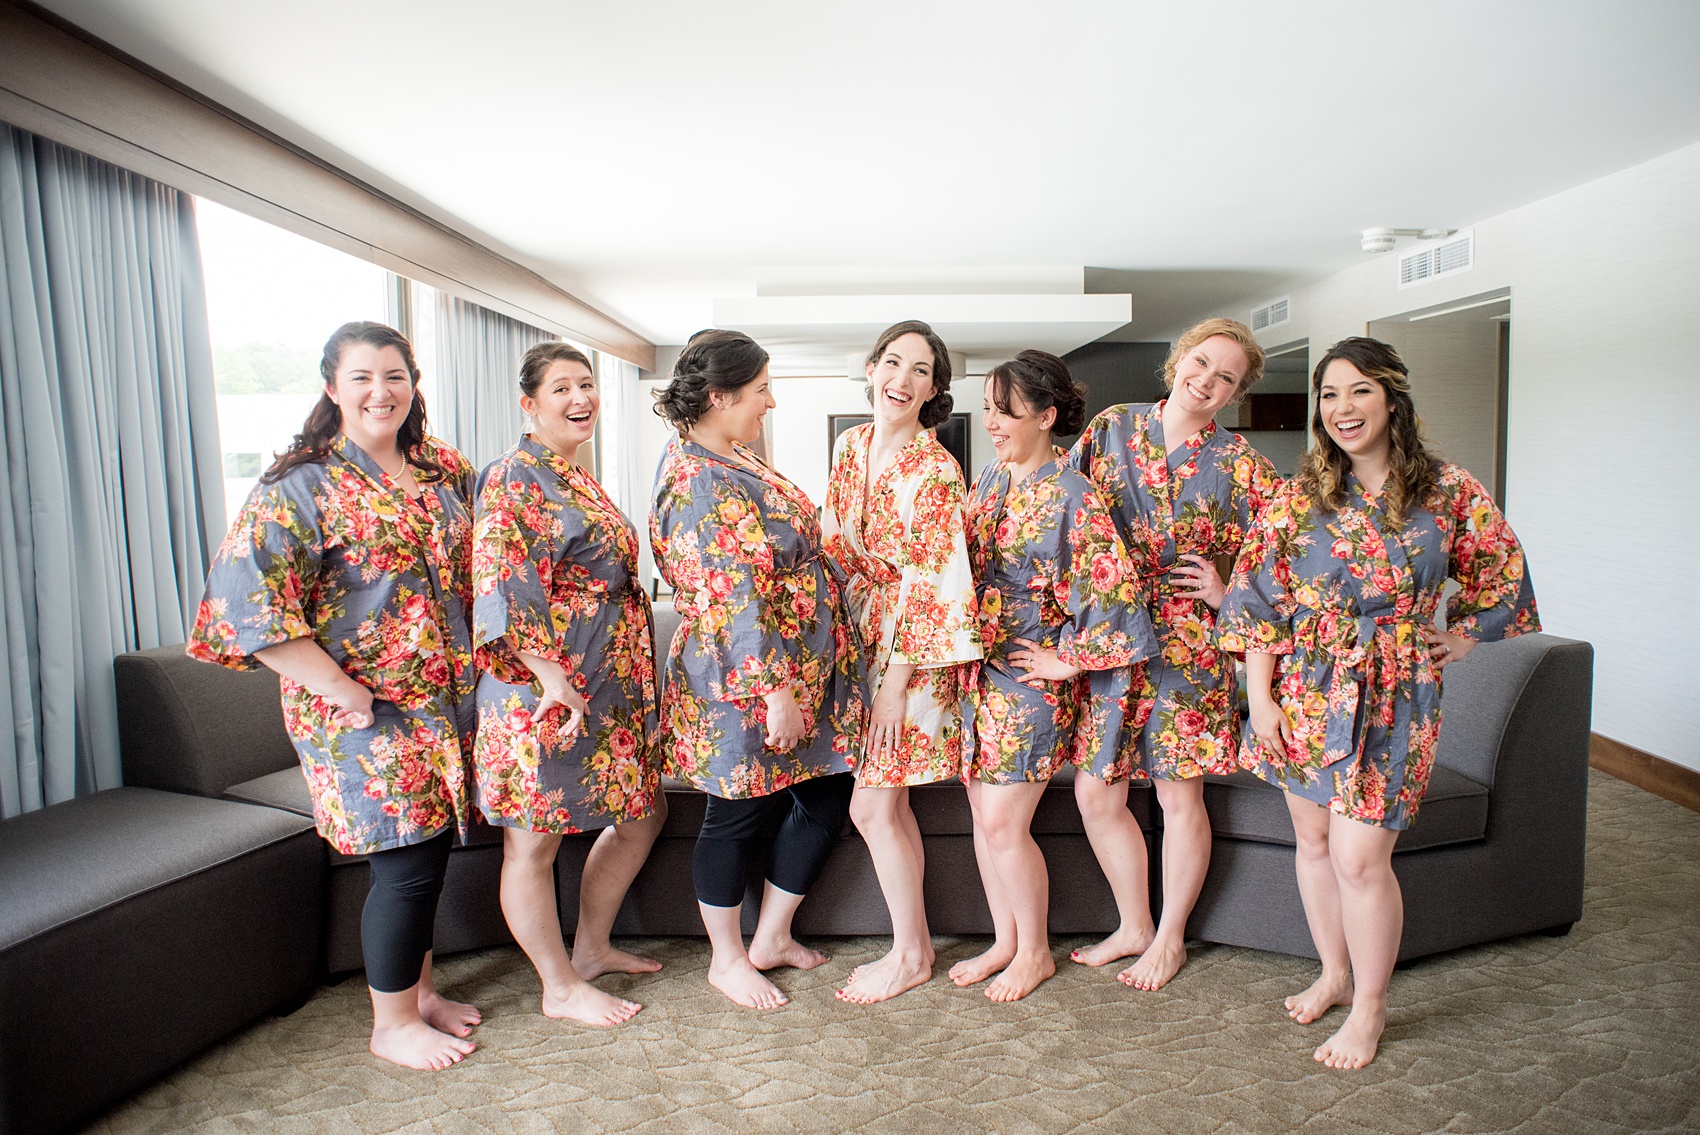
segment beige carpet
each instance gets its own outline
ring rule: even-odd
[[[829,940],[834,961],[813,973],[780,972],[793,1004],[769,1015],[734,1009],[703,981],[707,955],[701,939],[638,941],[667,964],[663,974],[602,982],[648,1005],[630,1026],[606,1032],[554,1024],[537,1014],[538,981],[513,947],[444,959],[445,987],[484,1009],[477,1054],[448,1073],[411,1073],[371,1059],[363,1047],[370,1012],[359,980],[323,989],[298,1013],[259,1024],[140,1093],[88,1130],[95,1132],[795,1132],[1337,1132],[1650,1132],[1700,1129],[1700,816],[1595,772],[1591,786],[1586,915],[1566,939],[1524,938],[1430,959],[1395,974],[1390,1025],[1377,1063],[1354,1073],[1319,1068],[1308,1053],[1341,1016],[1304,1028],[1285,1019],[1279,1000],[1312,979],[1314,963],[1251,950],[1199,945],[1179,979],[1158,994],[1136,994],[1113,982],[1112,973],[1070,965],[1023,1003],[1000,1007],[940,979],[885,1006],[847,1007],[830,996],[850,967],[883,951],[883,939]],[[939,939],[941,968],[983,947],[983,939]],[[1078,941],[1056,941],[1059,959]]]

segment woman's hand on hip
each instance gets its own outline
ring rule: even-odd
[[[1040,681],[1067,681],[1081,673],[1081,668],[1062,661],[1056,651],[1032,640],[1017,637],[1014,641],[1024,649],[1009,652],[1005,658],[1011,665],[1019,667],[1026,672],[1018,679],[1027,685]]]
[[[804,721],[794,695],[787,687],[765,695],[763,699],[767,707],[766,746],[776,751],[786,752],[792,749],[804,738]]]
[[[1202,600],[1213,610],[1219,610],[1225,596],[1225,585],[1214,562],[1194,554],[1183,554],[1177,558],[1188,562],[1184,564],[1178,563],[1171,568],[1171,575],[1175,577],[1176,597]],[[1180,587],[1191,588],[1184,591]]]
[[[1424,630],[1424,638],[1428,645],[1428,654],[1435,669],[1439,670],[1466,657],[1478,644],[1476,640],[1434,627],[1429,627]]]
[[[330,693],[320,696],[335,709],[332,714],[333,722],[342,727],[354,729],[369,729],[375,724],[375,714],[373,710],[374,697],[370,689],[349,676]]]

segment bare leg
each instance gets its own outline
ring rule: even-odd
[[[545,1016],[571,1019],[593,1026],[606,1027],[624,1022],[640,1010],[642,1005],[606,994],[581,977],[570,962],[560,928],[553,867],[561,836],[505,827],[500,902],[511,932],[538,972],[543,985],[542,1011]]]
[[[750,944],[748,957],[758,971],[789,966],[805,970],[816,968],[829,960],[828,955],[801,945],[792,937],[792,921],[805,896],[793,894],[778,887],[770,881],[764,881],[763,897],[757,927]]]
[[[443,1070],[462,1060],[476,1048],[475,1042],[448,1034],[427,1023],[420,1014],[420,985],[405,990],[387,993],[369,989],[374,1011],[374,1027],[369,1047],[374,1056],[402,1066],[423,1070]]]
[[[1072,961],[1094,967],[1146,951],[1156,933],[1150,906],[1148,857],[1145,838],[1127,804],[1130,782],[1109,783],[1083,770],[1076,773],[1075,796],[1086,834],[1114,895],[1120,920],[1119,928],[1101,943],[1071,952]]]
[[[1137,962],[1117,976],[1131,988],[1155,992],[1170,981],[1185,962],[1185,927],[1200,893],[1210,862],[1212,834],[1203,799],[1203,778],[1199,777],[1183,780],[1156,780],[1154,784],[1164,817],[1163,850],[1163,908],[1155,937]]]
[[[737,1004],[756,1009],[775,1009],[787,1003],[789,999],[752,964],[744,946],[740,924],[741,907],[720,907],[710,906],[699,901],[699,909],[711,943],[712,956],[708,977],[709,982]]]
[[[428,952],[423,961],[420,981],[417,987],[417,1000],[420,1017],[428,1024],[439,1031],[458,1037],[468,1037],[472,1028],[481,1022],[481,1014],[473,1005],[446,999],[435,988],[433,974],[432,954]]]
[[[1310,932],[1322,963],[1322,975],[1304,992],[1286,998],[1284,1003],[1290,1017],[1302,1025],[1314,1022],[1334,1007],[1352,1002],[1353,977],[1342,920],[1340,891],[1330,853],[1330,813],[1325,808],[1287,792],[1285,799],[1294,825],[1296,840],[1296,875]]]
[[[1041,782],[982,787],[981,815],[985,820],[987,844],[1015,922],[1016,953],[1006,968],[988,985],[986,996],[995,1001],[1019,1001],[1056,972],[1048,938],[1048,871],[1041,852],[1031,834],[1031,820],[1047,784]]]
[[[986,821],[982,818],[983,793],[988,786],[971,777],[965,785],[973,816],[973,840],[979,872],[994,926],[994,942],[988,950],[972,958],[961,961],[951,967],[949,977],[959,988],[975,984],[992,976],[1009,965],[1016,952],[1016,929],[1013,907],[996,871],[992,854],[986,839]]]
[[[1388,987],[1397,958],[1403,923],[1402,895],[1391,865],[1391,853],[1399,832],[1335,815],[1330,817],[1330,850],[1340,894],[1344,931],[1355,983],[1349,1016],[1340,1029],[1317,1048],[1314,1059],[1332,1068],[1349,1069],[1362,1067],[1373,1061],[1386,1020]]]
[[[590,849],[581,879],[578,922],[573,944],[572,965],[588,981],[611,972],[635,974],[660,970],[661,962],[612,948],[610,941],[612,926],[633,879],[642,867],[667,817],[665,796],[657,794],[657,810],[642,819],[605,828]]]
[[[924,862],[917,822],[909,805],[909,788],[856,787],[851,803],[851,815],[871,854],[893,924],[893,948],[879,961],[859,968],[837,995],[842,1000],[867,1004],[889,999],[930,980],[935,956],[927,925],[923,892]]]

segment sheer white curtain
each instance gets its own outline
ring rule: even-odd
[[[119,652],[184,641],[204,586],[206,567],[226,524],[212,361],[193,201],[178,191],[0,123],[0,563],[0,813],[7,816],[120,784],[121,772],[112,661]]]
[[[648,583],[654,573],[648,538],[648,521],[650,478],[639,466],[638,415],[648,412],[649,400],[643,397],[639,381],[641,372],[638,366],[604,352],[596,352],[595,360],[602,401],[598,431],[599,477],[605,488],[638,529],[640,544],[640,579]]]
[[[518,371],[521,358],[530,347],[559,336],[439,291],[436,295],[433,352],[435,372],[434,401],[428,401],[432,432],[458,448],[479,470],[512,447],[526,427],[526,418],[518,405]]]

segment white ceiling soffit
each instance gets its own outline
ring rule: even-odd
[[[901,321],[918,319],[929,323],[952,351],[975,357],[1007,358],[1024,349],[1034,348],[1060,355],[1117,330],[1132,318],[1132,296],[1125,294],[1048,294],[906,295],[787,295],[721,298],[713,301],[714,326],[742,331],[766,347],[773,356],[771,371],[776,376],[843,374],[846,355],[869,350],[883,330]]]

